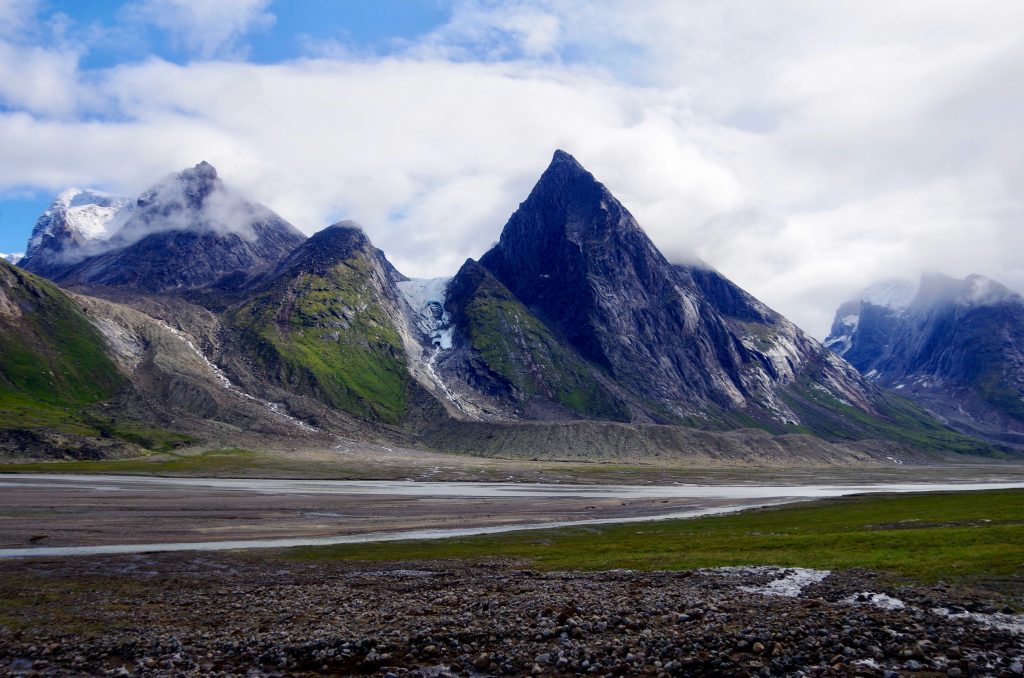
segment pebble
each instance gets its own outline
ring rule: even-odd
[[[1019,636],[930,613],[931,607],[990,606],[986,601],[957,600],[955,587],[905,587],[885,592],[908,602],[906,609],[888,610],[845,602],[861,591],[875,590],[870,573],[836,572],[814,586],[813,598],[764,596],[748,589],[771,581],[771,572],[733,573],[712,570],[687,573],[653,572],[541,573],[523,570],[515,563],[404,563],[394,572],[356,563],[303,563],[217,556],[147,555],[145,572],[173,572],[167,576],[112,574],[143,557],[96,558],[70,565],[56,561],[34,566],[52,582],[76,593],[60,597],[39,597],[17,628],[0,625],[0,674],[61,675],[162,676],[359,674],[391,678],[491,675],[683,676],[704,675],[818,676],[831,673],[896,678],[903,671],[960,678],[985,672],[1022,677]],[[0,564],[0,596],[11,599],[31,596],[5,578]],[[87,590],[70,586],[88,574],[96,568]],[[80,631],[90,625],[104,633]]]

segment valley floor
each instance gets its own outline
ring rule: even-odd
[[[529,675],[797,675],[1021,675],[1024,646],[1024,490],[848,497],[694,520],[564,529],[433,541],[207,554],[178,553],[0,561],[0,671],[9,675]]]
[[[507,482],[650,484],[691,483],[746,483],[773,484],[911,482],[976,482],[1024,479],[1024,462],[998,462],[970,456],[947,455],[929,463],[893,463],[889,461],[871,464],[802,466],[794,464],[752,464],[739,461],[726,465],[701,467],[682,459],[649,458],[634,460],[596,461],[508,458],[445,453],[362,442],[338,441],[329,446],[308,446],[196,447],[132,458],[72,461],[0,459],[0,473],[70,473],[147,475],[177,477],[268,478]]]

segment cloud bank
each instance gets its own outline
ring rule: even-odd
[[[218,4],[218,12],[199,13],[190,1],[149,0],[140,7],[169,6],[160,29],[179,35],[194,58],[180,65],[156,58],[87,70],[80,61],[89,46],[67,40],[68,26],[40,25],[33,2],[0,0],[0,15],[22,23],[22,32],[0,34],[0,190],[90,185],[123,195],[137,194],[155,179],[204,159],[216,166],[225,182],[260,200],[308,234],[342,218],[356,219],[404,273],[415,276],[450,275],[466,257],[483,254],[558,147],[572,153],[622,200],[670,259],[701,257],[816,336],[825,336],[835,307],[874,279],[937,269],[961,277],[977,271],[1024,290],[1024,193],[1024,24],[1024,4],[1015,1],[818,3],[790,0],[763,6],[740,2],[583,2],[579,0],[459,3],[445,26],[376,54],[319,44],[308,56],[270,65],[242,62],[246,34],[272,23],[274,6],[252,0]]]

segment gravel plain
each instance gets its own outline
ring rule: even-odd
[[[439,676],[632,675],[659,676],[1024,676],[1024,615],[983,594],[944,585],[900,585],[868,570],[833,572],[771,568],[729,568],[676,572],[540,572],[514,561],[365,563],[294,561],[281,552],[259,557],[246,553],[146,555],[0,562],[0,676],[266,676],[303,675]]]

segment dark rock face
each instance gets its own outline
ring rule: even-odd
[[[78,261],[52,257],[34,257],[25,265],[64,285],[98,287],[126,287],[153,293],[163,293],[200,288],[241,272],[248,276],[270,269],[305,240],[305,236],[264,206],[251,202],[223,186],[212,166],[205,162],[180,173],[155,186],[140,197],[127,221],[105,242],[92,245],[92,251],[99,251]]]
[[[1024,444],[1024,300],[1017,294],[984,276],[970,276],[963,281],[932,273],[923,277],[912,298],[899,304],[882,304],[872,298],[872,287],[862,299],[845,303],[839,310],[827,343],[872,380],[920,403],[956,427],[1001,442]]]
[[[716,272],[704,266],[670,265],[621,203],[571,156],[559,150],[531,193],[505,226],[498,244],[479,262],[555,335],[631,394],[635,410],[654,420],[681,421],[708,417],[710,413],[736,412],[781,425],[800,423],[800,418],[782,396],[782,390],[805,376],[836,397],[870,410],[870,389],[847,365],[830,360],[823,348],[787,321]]]
[[[397,294],[393,289],[393,283],[406,279],[387,259],[383,252],[373,246],[361,227],[353,221],[343,221],[327,227],[316,233],[288,255],[266,278],[269,281],[302,274],[325,275],[340,262],[360,254],[374,261],[387,274],[383,276],[392,282],[389,288],[391,294]]]
[[[740,401],[742,389],[738,368],[749,356],[699,296],[681,289],[671,267],[625,208],[568,154],[559,151],[529,197],[509,220],[496,247],[482,257],[481,262],[525,304],[581,354],[611,372],[618,379],[660,398],[686,401],[695,397],[709,399],[725,407]]]
[[[443,368],[476,393],[486,397],[510,400],[521,417],[536,419],[567,419],[594,418],[624,421],[629,419],[629,413],[607,378],[570,346],[562,341],[481,264],[469,259],[450,283],[445,306],[457,329],[457,349],[450,355],[444,357]]]

